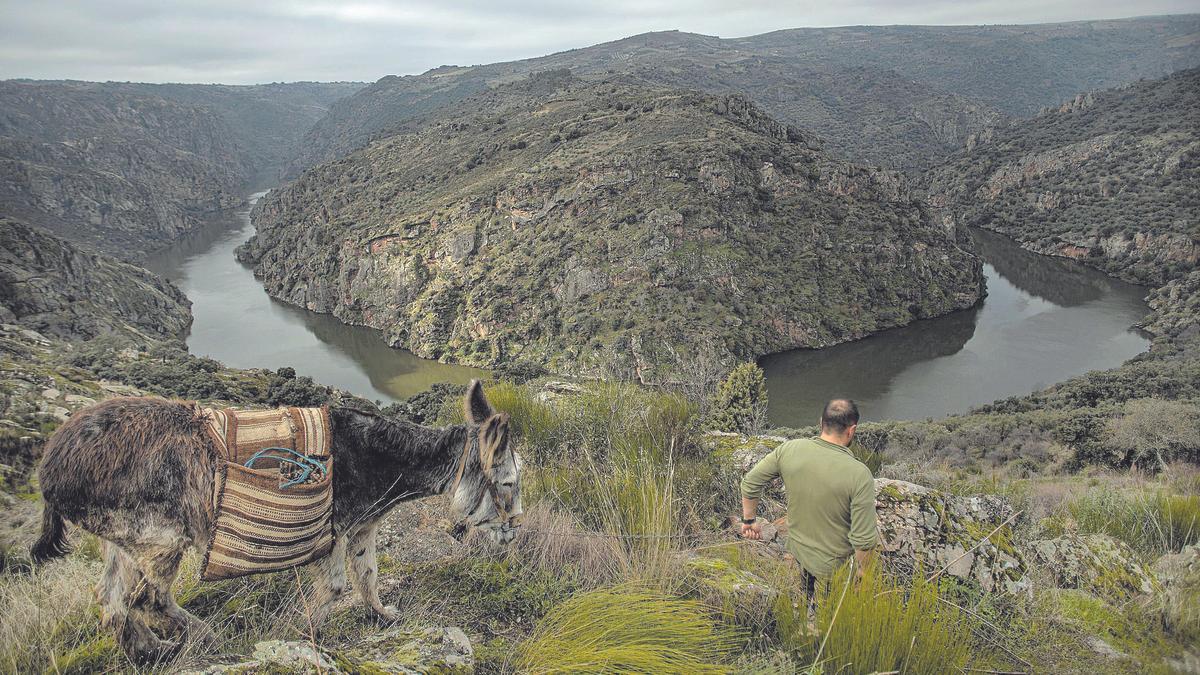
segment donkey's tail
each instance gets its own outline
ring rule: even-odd
[[[39,538],[33,545],[30,552],[33,562],[37,564],[65,555],[70,549],[66,539],[66,528],[64,519],[51,503],[46,502],[43,510],[42,529]]]

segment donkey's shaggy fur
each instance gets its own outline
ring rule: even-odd
[[[106,567],[96,590],[105,626],[115,631],[124,650],[136,659],[160,658],[177,645],[158,638],[153,629],[172,636],[212,637],[208,626],[177,605],[169,589],[188,547],[203,550],[212,535],[214,474],[219,461],[193,403],[152,398],[116,398],[74,414],[47,442],[39,475],[45,501],[42,533],[31,552],[39,563],[67,552],[65,520],[102,538]],[[511,542],[521,511],[519,488],[520,459],[509,446],[508,415],[494,413],[477,382],[472,382],[464,402],[468,423],[441,429],[414,425],[347,408],[332,408],[333,500],[334,549],[330,555],[314,563],[317,600],[312,621],[319,627],[346,586],[346,560],[349,556],[356,585],[365,603],[383,620],[396,620],[395,610],[383,606],[377,593],[376,530],[384,515],[399,502],[450,492],[452,515],[461,525],[483,528],[496,542]]]

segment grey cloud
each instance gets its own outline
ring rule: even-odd
[[[844,0],[834,3],[708,0],[609,0],[496,2],[480,0],[301,0],[293,3],[280,0],[47,0],[43,2],[0,1],[0,78],[17,77],[244,83],[303,79],[372,81],[384,75],[414,73],[445,64],[467,65],[537,56],[653,30],[675,29],[725,37],[736,37],[792,27],[900,23],[931,24],[1024,23],[1112,18],[1128,15],[1131,5],[1113,0],[1046,2],[1042,0]],[[1163,14],[1196,11],[1195,0],[1148,0],[1136,6],[1140,14]]]

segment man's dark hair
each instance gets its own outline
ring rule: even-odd
[[[859,412],[856,403],[849,399],[833,399],[826,404],[821,417],[821,429],[843,434],[851,426],[856,425],[859,421]]]

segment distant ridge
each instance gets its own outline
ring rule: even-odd
[[[305,168],[343,155],[381,134],[433,114],[470,95],[541,70],[568,68],[578,75],[633,74],[651,85],[693,88],[709,92],[742,94],[782,121],[810,130],[823,139],[829,151],[852,160],[916,172],[928,168],[963,145],[967,137],[1009,116],[1024,116],[1083,91],[1162,76],[1179,69],[1200,65],[1200,14],[1018,26],[909,26],[788,29],[755,36],[725,39],[675,31],[648,33],[587,47],[524,60],[466,67],[444,66],[419,75],[386,77],[334,105],[307,135],[286,173],[293,177]]]

